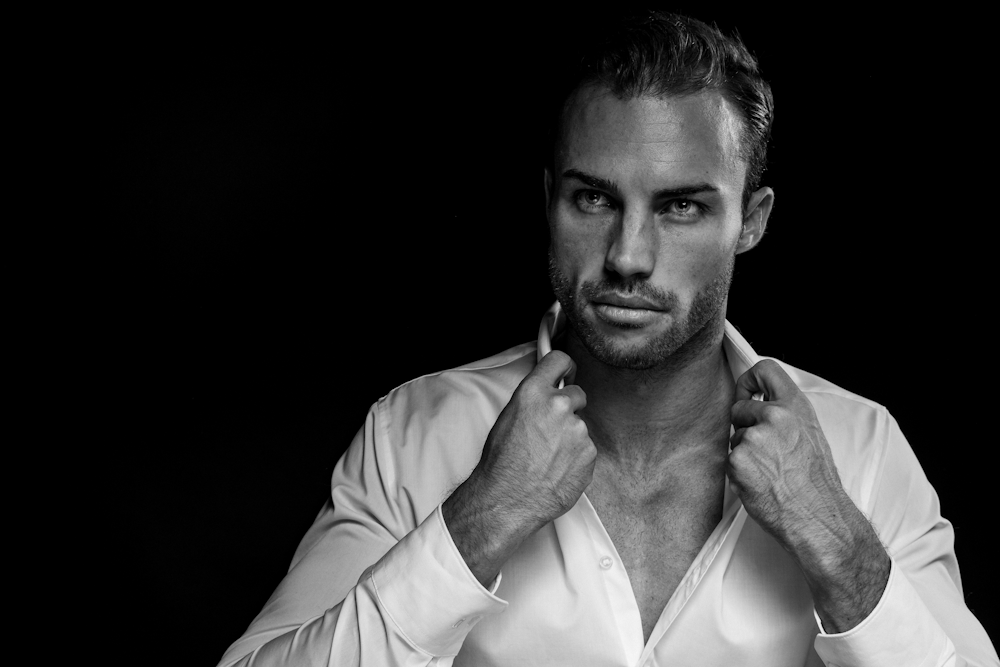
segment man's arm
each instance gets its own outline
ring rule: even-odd
[[[950,523],[940,518],[937,497],[893,421],[882,442],[881,473],[871,512],[874,527],[849,497],[842,484],[827,441],[810,402],[777,363],[765,359],[739,378],[733,412],[734,433],[729,464],[730,480],[751,517],[776,538],[796,560],[810,588],[823,631],[815,646],[824,659],[842,665],[918,664],[923,665],[996,665],[996,654],[982,628],[964,605],[954,555]],[[752,400],[753,395],[763,395],[764,401]]]
[[[427,513],[407,504],[409,492],[400,490],[393,470],[401,464],[395,458],[404,444],[391,442],[377,406],[334,471],[331,497],[298,549],[291,569],[243,637],[229,648],[219,666],[335,665],[449,665],[480,618],[503,611],[507,603],[494,596],[500,567],[526,536],[574,505],[591,478],[595,451],[576,412],[586,401],[579,387],[559,388],[560,379],[572,372],[572,360],[560,351],[545,356],[521,383],[489,433],[478,467],[450,498],[416,527],[414,515]],[[452,459],[478,449],[456,447],[448,454]],[[423,462],[425,468],[439,474],[440,466]],[[409,442],[409,451],[420,450],[417,442]],[[407,423],[406,414],[395,415],[400,423]],[[432,488],[445,482],[427,479]],[[450,507],[446,525],[443,508]]]
[[[810,402],[783,370],[774,361],[762,360],[739,378],[732,412],[735,429],[728,469],[731,482],[750,515],[785,547],[797,562],[810,588],[819,615],[827,632],[846,632],[866,618],[878,603],[889,577],[890,560],[876,533],[843,487],[828,443]],[[764,395],[764,401],[752,400],[753,395]]]
[[[457,622],[499,612],[507,605],[473,579],[450,539],[438,512],[408,504],[398,491],[395,470],[398,444],[390,439],[385,405],[375,404],[364,425],[333,471],[330,497],[299,546],[291,568],[243,636],[229,648],[219,664],[249,666],[390,665],[448,665],[475,622]],[[417,526],[417,521],[430,510],[430,515]],[[441,480],[428,480],[428,485],[441,484]]]
[[[364,573],[342,601],[321,614],[304,620],[312,591],[296,590],[305,585],[321,591],[326,589],[323,574],[332,575],[337,563],[329,554],[311,554],[303,561],[312,572],[290,572],[245,636],[229,650],[220,665],[247,667],[295,666],[300,667],[414,665],[449,666],[470,631],[483,616],[501,612],[506,604],[481,587],[464,567],[437,510]]]
[[[586,423],[575,413],[586,406],[586,396],[581,388],[572,384],[559,388],[560,380],[573,372],[573,362],[564,352],[554,351],[546,355],[520,386],[498,419],[486,442],[480,462],[469,477],[443,504],[442,513],[457,547],[471,570],[483,585],[495,578],[503,564],[527,537],[574,506],[592,479],[597,451],[588,434]]]

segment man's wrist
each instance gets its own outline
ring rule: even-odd
[[[829,520],[819,522],[809,533],[796,541],[791,548],[811,590],[817,613],[823,623],[824,630],[830,633],[846,632],[864,620],[878,604],[887,583],[892,564],[876,532],[867,519],[845,494],[846,504],[841,503],[837,510],[831,512]]]
[[[475,472],[441,505],[442,517],[455,545],[471,571],[484,587],[488,587],[498,574],[503,564],[531,531],[516,522],[511,514],[491,501],[488,493],[475,477]]]

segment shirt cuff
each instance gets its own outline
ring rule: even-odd
[[[370,576],[380,603],[391,620],[410,643],[423,652],[436,656],[451,656],[457,654],[469,632],[484,615],[501,613],[509,603],[493,595],[501,581],[499,575],[489,590],[484,588],[469,569],[447,530],[440,506],[392,549],[372,568]]]
[[[927,667],[943,665],[954,653],[954,646],[897,564],[892,560],[888,580],[878,605],[861,623],[844,633],[826,634],[817,614],[816,618],[820,631],[814,643],[817,653],[828,667],[858,667],[900,665]]]

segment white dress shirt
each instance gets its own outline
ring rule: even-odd
[[[842,634],[825,634],[816,614],[807,584],[791,557],[748,514],[726,484],[723,516],[666,605],[648,641],[644,643],[639,611],[622,559],[585,493],[571,510],[529,537],[506,563],[488,591],[475,579],[450,537],[439,506],[477,465],[486,437],[517,386],[551,345],[564,320],[557,303],[545,316],[537,343],[524,344],[480,362],[415,379],[391,391],[371,408],[364,425],[333,471],[330,497],[298,547],[288,573],[244,635],[227,650],[220,666],[498,666],[502,665],[803,667],[807,666],[872,667],[998,665],[997,654],[985,632],[964,604],[951,524],[940,516],[938,499],[893,417],[881,406],[789,365],[780,363],[815,407],[848,494],[874,524],[893,561],[888,584],[876,609],[856,627]],[[738,331],[727,321],[723,347],[735,380],[760,359]]]

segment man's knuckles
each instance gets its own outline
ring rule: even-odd
[[[727,463],[730,468],[735,471],[739,471],[746,468],[752,462],[754,455],[750,450],[753,445],[745,436],[740,445],[732,450],[729,455]]]
[[[778,362],[773,359],[766,358],[759,361],[755,366],[760,373],[765,374],[770,377],[779,376],[787,376]]]
[[[787,390],[790,383],[795,386],[791,379],[778,362],[772,359],[763,359],[754,366],[754,370],[758,377],[764,380],[768,387],[763,387],[778,390]]]
[[[574,363],[571,357],[565,353],[559,350],[552,350],[539,361],[526,378],[525,380],[542,382],[549,386],[553,386],[563,377],[572,371]]]
[[[559,417],[563,417],[574,412],[574,401],[570,396],[564,393],[559,392],[548,395],[547,402],[547,407],[551,414]]]
[[[766,402],[758,408],[759,421],[768,424],[779,424],[785,422],[788,417],[788,410],[782,406],[772,402]]]
[[[737,383],[739,393],[754,394],[763,391],[769,401],[778,400],[799,391],[793,380],[775,360],[769,359],[762,359],[741,376]]]

